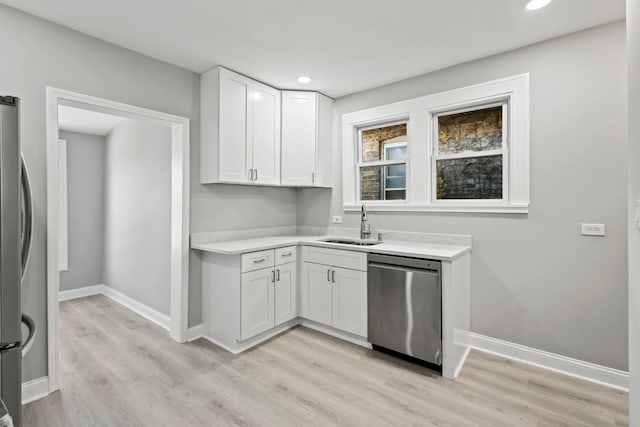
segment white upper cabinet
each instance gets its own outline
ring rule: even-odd
[[[288,186],[331,186],[332,106],[332,99],[316,92],[288,91],[282,91],[282,145],[281,184]]]
[[[280,91],[221,67],[217,67],[201,75],[201,120],[202,124],[201,141],[201,183],[230,183],[276,185],[280,185],[280,136],[281,102]]]
[[[251,110],[250,116],[250,133],[252,144],[252,156],[253,182],[259,184],[280,185],[280,144],[281,136],[280,132],[281,104],[280,91],[259,83],[255,83],[252,88],[252,93],[250,97]]]

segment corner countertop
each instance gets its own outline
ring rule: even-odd
[[[327,239],[345,237],[321,236],[287,235],[289,236],[275,236],[250,239],[208,243],[204,242],[192,243],[190,248],[202,251],[225,255],[234,255],[294,245],[304,245],[362,252],[404,256],[449,261],[453,260],[471,251],[472,247],[437,243],[395,241],[391,240],[373,246],[361,246],[338,243],[332,243],[321,241]]]

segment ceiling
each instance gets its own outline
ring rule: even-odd
[[[89,134],[102,136],[106,136],[114,129],[123,122],[126,118],[98,112],[76,108],[64,105],[58,105],[58,128],[61,130]]]
[[[143,0],[0,0],[4,4],[149,56],[198,72],[206,71],[216,65],[222,65],[279,88],[318,90],[335,97],[378,86],[595,26],[625,19],[625,0],[555,0],[546,8],[536,11],[525,11],[525,0],[397,0],[393,1],[345,0],[193,0],[171,1]],[[294,80],[300,75],[309,75],[314,79],[310,85],[301,85]]]

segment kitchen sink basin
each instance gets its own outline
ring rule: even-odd
[[[345,239],[334,238],[330,239],[325,239],[321,242],[334,243],[351,245],[362,246],[371,246],[376,245],[383,242],[366,240],[350,239]]]

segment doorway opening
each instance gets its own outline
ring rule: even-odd
[[[48,365],[49,393],[59,389],[59,299],[98,294],[103,294],[130,308],[168,331],[172,339],[179,342],[187,341],[188,304],[189,156],[189,119],[173,115],[59,89],[47,87],[47,249]],[[70,161],[74,161],[74,167],[92,171],[89,180],[71,188],[68,174]],[[85,272],[69,270],[69,255],[73,252],[77,265],[85,267]],[[94,123],[93,128],[83,133],[83,114]],[[155,239],[153,244],[145,246],[135,239]],[[85,230],[79,234],[68,231],[75,226],[83,226]],[[105,283],[95,283],[98,269]],[[75,197],[70,206],[68,199],[70,188]],[[152,289],[157,283],[163,289]],[[128,283],[124,290],[121,283]]]

